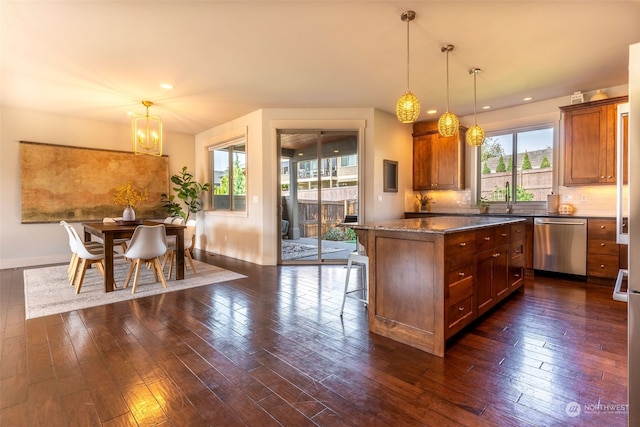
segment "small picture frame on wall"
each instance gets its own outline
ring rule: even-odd
[[[383,192],[398,192],[398,162],[390,160],[383,160]]]

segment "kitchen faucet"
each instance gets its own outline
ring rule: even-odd
[[[506,211],[506,213],[511,213],[512,209],[510,193],[510,186],[509,181],[506,181],[505,188]]]

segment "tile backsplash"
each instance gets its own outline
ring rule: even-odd
[[[560,197],[559,204],[572,204],[575,216],[591,216],[614,217],[616,213],[616,185],[603,185],[600,186],[559,187],[557,193]],[[471,201],[471,190],[463,191],[431,191],[427,192],[432,199],[431,204],[431,212],[438,213],[478,213],[478,208]],[[521,204],[516,204],[513,209],[514,213],[547,214],[546,202]],[[418,193],[408,188],[405,192],[405,212],[416,212],[416,197]],[[505,208],[504,204],[492,204],[488,212],[502,212]],[[623,206],[627,200],[627,194],[626,189],[623,195]]]

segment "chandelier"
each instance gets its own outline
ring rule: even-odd
[[[153,102],[144,100],[142,103],[146,108],[146,115],[138,114],[134,113],[132,121],[133,127],[133,142],[135,154],[144,154],[158,156],[162,156],[162,122],[160,116],[149,116],[149,107],[153,105]]]
[[[409,86],[409,25],[410,21],[414,20],[416,15],[414,11],[407,11],[401,14],[401,20],[407,22],[407,91],[398,100],[396,107],[396,114],[399,121],[403,123],[412,123],[416,121],[420,112],[420,104],[418,98],[410,91]]]
[[[469,68],[469,74],[473,74],[474,78],[474,125],[467,130],[465,139],[467,143],[471,146],[480,146],[484,143],[485,137],[485,131],[481,127],[477,125],[477,101],[476,80],[476,75],[482,71],[478,68]]]
[[[457,116],[449,111],[449,53],[454,49],[454,45],[446,45],[441,47],[441,52],[446,53],[446,79],[447,101],[446,112],[438,119],[438,130],[441,136],[446,137],[454,136],[457,132],[459,127],[459,120]]]

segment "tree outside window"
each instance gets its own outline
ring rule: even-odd
[[[212,175],[213,188],[212,195],[212,205],[214,210],[246,211],[246,146],[243,139],[240,141],[235,141],[230,145],[212,148],[211,153]]]
[[[541,202],[546,201],[546,196],[552,191],[553,171],[553,125],[542,125],[525,129],[492,133],[487,138],[481,149],[480,165],[481,169],[479,191],[478,197],[483,197],[489,201],[502,202],[506,201],[506,182],[510,183],[511,194],[510,199],[515,202]]]

